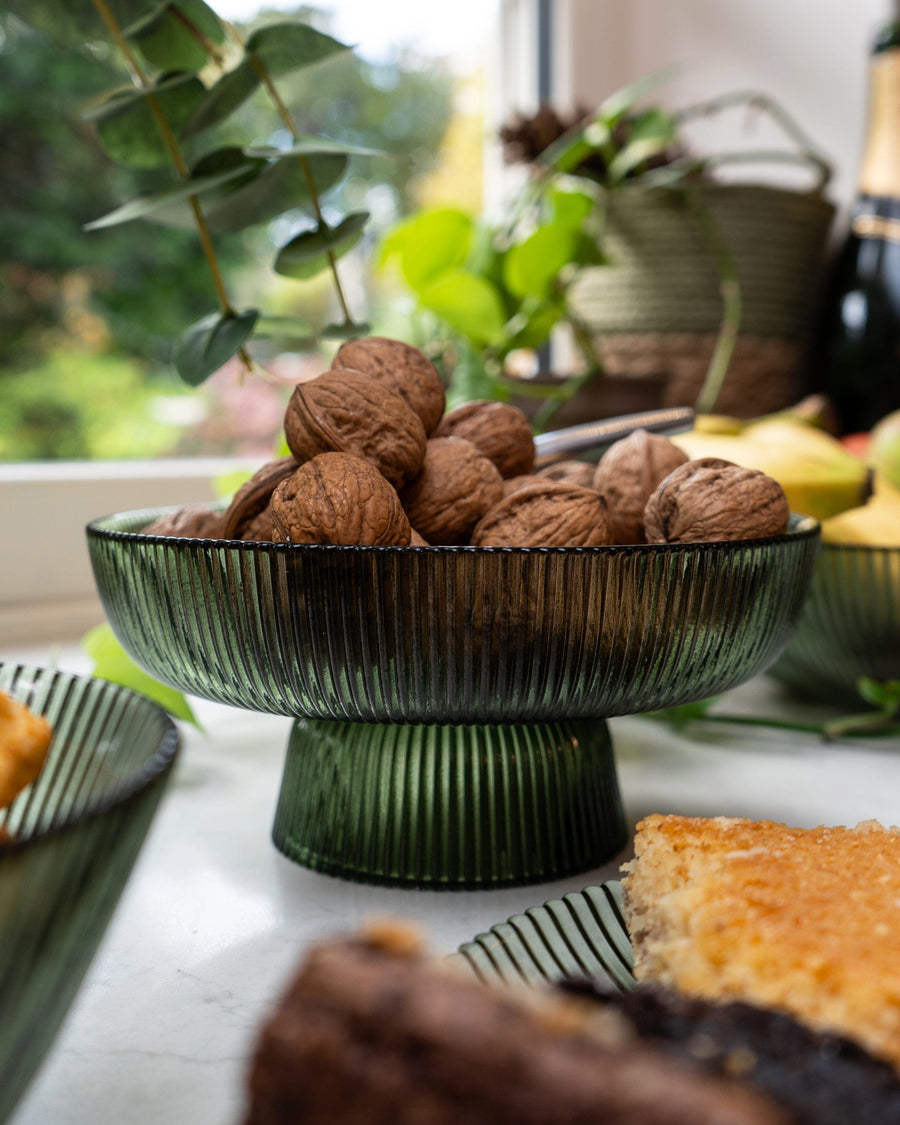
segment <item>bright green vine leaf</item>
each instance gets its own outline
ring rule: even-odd
[[[497,289],[486,280],[460,270],[443,275],[419,292],[419,300],[422,306],[433,312],[477,347],[497,345],[503,341],[506,318],[503,302]]]
[[[438,208],[417,213],[394,227],[382,241],[381,263],[396,258],[404,281],[416,292],[420,292],[443,274],[457,270],[466,262],[475,232],[474,222],[464,211],[448,208]]]
[[[94,123],[100,140],[109,155],[118,163],[137,168],[153,168],[171,164],[171,156],[148,102],[148,95],[154,95],[176,138],[206,94],[206,90],[199,78],[191,74],[177,74],[162,77],[159,81],[142,89],[131,88],[116,92],[102,104],[88,111],[86,118]]]
[[[323,225],[301,233],[280,249],[273,267],[277,273],[299,280],[306,280],[316,276],[329,266],[328,253],[338,259],[355,245],[362,236],[364,227],[369,217],[369,212],[353,212],[334,227]]]
[[[101,624],[86,634],[82,640],[82,646],[93,662],[93,676],[122,686],[153,700],[175,718],[186,721],[202,729],[184,695],[176,690],[156,680],[134,663],[119,643],[108,624]]]
[[[198,385],[236,354],[253,332],[259,314],[258,310],[248,310],[241,313],[227,313],[219,312],[211,314],[192,325],[180,338],[175,349],[175,366],[178,373],[185,382],[194,386]]]
[[[335,55],[349,52],[350,47],[308,25],[294,22],[269,24],[253,31],[246,44],[247,53],[255,55],[265,66],[270,75],[274,77],[321,62]]]
[[[552,223],[538,228],[522,242],[511,246],[505,256],[503,272],[504,281],[510,292],[521,298],[530,296],[543,297],[549,294],[561,270],[573,260],[578,232],[568,225]]]

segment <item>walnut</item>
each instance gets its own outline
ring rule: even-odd
[[[413,527],[411,530],[410,546],[417,547],[426,547],[430,545],[420,533]]]
[[[395,489],[367,460],[342,453],[324,453],[302,465],[276,487],[270,502],[275,542],[359,546],[410,545],[411,529]]]
[[[266,463],[238,489],[225,513],[224,520],[223,537],[230,539],[271,539],[271,518],[266,510],[271,496],[276,486],[298,468],[298,461],[292,456],[286,456]]]
[[[594,487],[594,478],[596,466],[592,463],[575,460],[564,460],[546,466],[538,470],[536,475],[542,479],[555,480],[578,485],[589,488]]]
[[[781,486],[763,472],[738,466],[717,458],[707,458],[685,463],[668,475],[648,500],[644,517],[647,541],[653,543],[734,540],[774,536],[786,531],[789,515],[789,505]]]
[[[457,545],[467,543],[472,529],[478,521],[503,496],[503,482],[497,467],[479,452],[471,442],[457,437],[429,439],[421,473],[401,490],[400,499],[411,522],[431,545]]]
[[[668,474],[688,460],[687,455],[665,436],[638,429],[627,437],[616,442],[604,453],[596,467],[592,485],[606,497],[612,519],[615,542],[623,544],[641,543],[646,542],[643,523],[644,511],[649,497]]]
[[[175,537],[204,538],[224,539],[224,513],[215,510],[204,504],[191,504],[159,517],[142,530],[142,534]]]
[[[426,437],[422,421],[398,391],[357,371],[335,368],[295,388],[288,405],[285,417],[285,435],[289,447],[298,461],[303,462],[325,452],[343,452],[369,461],[394,487],[399,487],[418,473],[424,458]]]
[[[541,483],[542,478],[535,474],[524,474],[519,476],[503,479],[503,495],[507,496],[520,489],[536,483]]]
[[[612,542],[606,502],[598,492],[562,482],[546,481],[524,487],[507,496],[486,513],[473,530],[470,544],[478,546],[597,546]]]
[[[434,437],[456,436],[470,441],[497,466],[504,479],[531,473],[534,465],[535,451],[533,436],[529,421],[523,412],[510,404],[494,401],[479,400],[467,403],[447,413],[433,432]]]
[[[381,337],[368,337],[345,342],[335,355],[332,366],[359,371],[376,381],[385,381],[400,393],[420,418],[427,434],[432,432],[443,415],[446,399],[445,389],[438,371],[422,351],[402,341]]]

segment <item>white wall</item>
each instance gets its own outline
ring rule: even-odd
[[[616,88],[645,74],[676,63],[684,69],[661,88],[658,96],[672,107],[740,88],[760,89],[782,102],[836,167],[830,195],[843,207],[852,199],[866,113],[866,60],[872,36],[880,21],[892,14],[890,0],[560,0],[560,57],[570,57],[570,71],[559,70],[559,103],[595,105]],[[732,145],[741,120],[733,115],[697,139]],[[746,134],[747,142],[781,140],[777,130]],[[766,168],[764,178],[772,182],[797,182],[775,168]]]

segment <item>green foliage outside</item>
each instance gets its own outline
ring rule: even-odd
[[[159,455],[174,452],[228,452],[231,441],[219,429],[217,450],[179,445],[179,428],[152,421],[146,405],[157,394],[183,394],[171,381],[172,337],[215,307],[215,295],[196,233],[155,216],[89,232],[83,228],[128,200],[160,189],[162,171],[124,166],[104,153],[82,111],[99,93],[125,81],[113,48],[82,53],[64,48],[9,15],[0,15],[0,125],[4,133],[4,175],[0,184],[0,457],[11,460]],[[417,178],[431,168],[452,113],[453,77],[438,66],[403,57],[378,66],[345,52],[310,70],[280,75],[279,89],[299,133],[326,137],[360,150],[379,149],[385,155],[343,154],[341,174],[321,198],[326,223],[350,212],[370,211],[373,234],[363,231],[354,269],[364,302],[378,308],[379,294],[359,265],[379,229],[409,211]],[[216,253],[241,303],[258,305],[270,285],[277,316],[296,322],[327,315],[331,299],[320,279],[275,282],[266,275],[278,249],[310,227],[308,213],[288,209],[274,220],[215,232]],[[192,154],[233,144],[284,147],[290,140],[259,89]],[[304,7],[298,13],[324,30],[322,13]],[[275,352],[271,342],[258,353],[265,364]],[[312,272],[307,263],[293,266],[294,275]]]

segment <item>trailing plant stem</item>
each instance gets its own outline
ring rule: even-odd
[[[267,91],[281,120],[294,138],[299,139],[298,130],[267,69],[251,51],[248,56],[254,69]],[[325,224],[320,203],[318,191],[308,161],[301,153],[298,157],[309,190],[317,223],[322,228]],[[336,292],[346,324],[353,324],[353,319],[339,277],[335,255],[329,248],[326,253]]]

